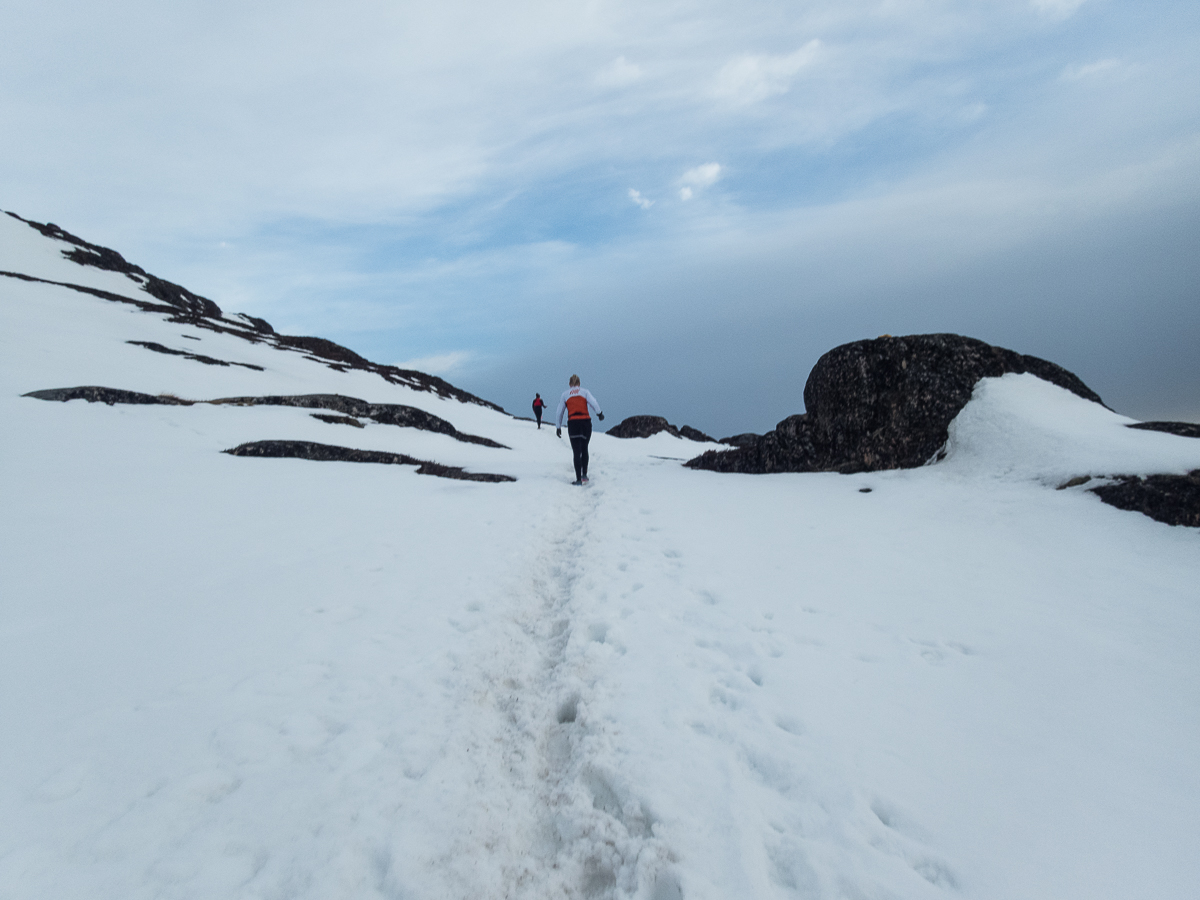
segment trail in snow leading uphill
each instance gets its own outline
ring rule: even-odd
[[[606,628],[591,621],[583,584],[594,584],[597,574],[590,569],[594,515],[605,500],[604,488],[572,492],[547,515],[526,559],[518,561],[500,597],[504,606],[486,628],[474,629],[466,657],[460,661],[455,712],[463,721],[453,730],[459,735],[452,753],[463,767],[459,780],[465,795],[458,810],[446,810],[460,821],[450,846],[429,861],[431,870],[443,872],[451,895],[483,897],[645,898],[649,900],[672,900],[682,897],[668,846],[654,835],[654,817],[617,774],[613,761],[618,752],[612,722],[596,717],[590,703],[607,669],[620,652],[605,644]]]

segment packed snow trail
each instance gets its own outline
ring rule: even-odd
[[[681,897],[668,846],[653,834],[654,819],[613,766],[620,752],[611,724],[590,712],[607,667],[618,653],[604,644],[604,626],[588,625],[588,589],[596,585],[596,573],[589,567],[596,510],[604,503],[604,488],[561,491],[529,542],[528,554],[516,561],[486,622],[470,629],[471,639],[456,657],[455,682],[450,709],[457,722],[447,730],[456,737],[447,749],[444,778],[462,786],[458,802],[443,806],[446,832],[453,838],[442,852],[425,861],[428,876],[446,880],[447,896],[604,898],[629,897],[670,900]],[[468,610],[483,617],[488,613],[476,603]]]

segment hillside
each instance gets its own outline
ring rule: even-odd
[[[434,377],[380,365],[318,338],[282,336],[62,231],[0,215],[0,414],[3,418],[0,659],[0,898],[615,898],[711,900],[782,898],[1191,898],[1200,874],[1196,746],[1200,744],[1200,533],[1106,505],[1077,477],[1180,475],[1200,468],[1200,440],[1127,427],[1133,421],[1025,371],[981,379],[949,426],[944,457],[934,465],[885,471],[742,474],[687,469],[682,461],[720,447],[660,432],[648,438],[593,437],[590,487],[574,488],[566,441]]]

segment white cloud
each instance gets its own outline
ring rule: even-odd
[[[695,191],[712,185],[721,177],[722,169],[720,164],[713,162],[697,166],[685,172],[678,182],[683,185],[680,191],[680,200],[689,201],[694,195]]]
[[[642,209],[648,209],[655,202],[646,198],[637,190],[630,187],[628,194],[631,200]]]
[[[1030,0],[1031,6],[1042,14],[1055,19],[1065,19],[1072,16],[1087,0]]]
[[[628,62],[624,56],[619,56],[596,75],[595,80],[597,84],[603,87],[616,88],[628,86],[640,80],[644,74],[640,65]]]
[[[1088,64],[1068,67],[1062,72],[1062,80],[1073,81],[1083,80],[1112,72],[1121,67],[1121,62],[1116,59],[1104,59]]]
[[[403,362],[395,363],[399,368],[415,370],[433,375],[444,376],[461,370],[465,364],[473,358],[474,354],[469,351],[454,351],[448,353],[411,359]]]
[[[698,187],[708,187],[717,181],[721,175],[722,167],[715,162],[700,165],[689,170],[681,177],[681,183]]]
[[[717,74],[714,92],[718,96],[740,104],[754,103],[775,95],[786,93],[800,71],[814,62],[820,53],[823,44],[814,38],[790,55],[747,55],[738,57],[726,63]]]

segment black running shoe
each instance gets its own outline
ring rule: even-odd
[[[584,483],[583,482],[582,480],[576,480],[571,483],[571,484],[575,486],[580,486]]]

